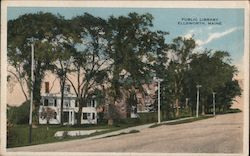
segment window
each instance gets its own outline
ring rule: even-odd
[[[64,92],[65,94],[70,93],[70,85],[65,85],[64,90]]]
[[[91,120],[91,113],[87,113],[87,119]]]
[[[54,102],[54,106],[57,107],[57,99],[55,97]]]
[[[92,107],[95,107],[95,99],[93,99],[92,102]]]
[[[69,121],[69,112],[63,112],[63,121],[64,123],[68,123]]]
[[[69,107],[69,100],[64,100],[63,102],[65,107]]]
[[[87,105],[87,107],[95,107],[95,99],[91,99],[93,100],[88,100]]]
[[[86,120],[87,118],[87,113],[83,113],[82,116],[83,114],[83,120]]]
[[[94,121],[95,117],[95,113],[92,113],[92,118]]]
[[[49,101],[47,100],[49,99],[44,99],[44,106],[48,106]]]
[[[54,100],[53,99],[49,99],[49,101],[48,105],[50,106],[54,106]]]
[[[91,107],[91,100],[88,100],[87,103],[87,107]]]
[[[49,93],[49,82],[45,82],[45,93]]]
[[[75,102],[75,107],[78,107],[78,103],[76,99]]]
[[[57,119],[57,114],[58,113],[54,112],[54,119]]]

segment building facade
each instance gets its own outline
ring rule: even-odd
[[[50,93],[49,88],[49,83],[45,81],[45,92],[41,96],[41,104],[39,110],[39,124],[60,124],[62,123],[66,125],[73,125],[77,123],[77,116],[79,112],[79,108],[76,95],[70,92],[70,85],[66,85],[64,90],[63,111],[61,108],[61,93]],[[146,92],[146,95],[139,92],[136,92],[137,105],[129,104],[126,98],[128,97],[127,93],[124,91],[121,92],[122,94],[121,98],[117,99],[114,103],[118,114],[120,118],[139,118],[138,113],[143,112],[148,112],[155,111],[153,105],[155,101],[155,92],[157,88],[154,83],[149,85],[142,85]],[[97,100],[94,95],[86,104],[82,109],[81,114],[81,124],[97,124],[97,112],[100,112],[97,107]],[[109,104],[112,104],[111,97],[107,97],[104,99],[106,108],[101,111],[107,114]],[[63,115],[62,122],[61,119],[61,111],[62,111]]]
[[[73,125],[77,123],[77,114],[79,113],[79,109],[76,95],[70,93],[70,86],[66,84],[65,89],[63,103],[63,109],[62,111],[61,109],[61,93],[49,93],[48,84],[46,81],[45,86],[45,93],[41,95],[41,104],[39,108],[39,124],[61,124],[61,122],[66,125]],[[93,95],[92,99],[88,101],[86,106],[82,108],[81,123],[82,124],[97,124],[97,101]],[[62,122],[61,120],[61,110],[63,115]]]

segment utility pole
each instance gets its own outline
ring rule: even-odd
[[[216,92],[213,92],[213,115],[215,116],[216,115],[215,108],[215,96]]]
[[[160,108],[160,81],[158,81],[158,123],[162,122],[161,121],[161,117]]]
[[[158,125],[161,121],[161,114],[160,101],[160,93],[161,95],[160,88],[160,83],[164,80],[162,79],[161,79],[154,77],[155,80],[158,84],[158,88],[157,86],[158,90]]]
[[[32,109],[33,103],[33,89],[34,75],[33,70],[34,72],[33,68],[34,70],[34,39],[32,36],[31,41],[31,80],[30,95],[30,107],[29,122],[29,142],[31,145],[32,141],[32,113],[33,107]]]
[[[197,89],[197,100],[196,113],[196,118],[198,118],[199,114],[199,88],[203,86],[199,85],[196,85]]]

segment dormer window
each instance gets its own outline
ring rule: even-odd
[[[70,85],[65,85],[64,90],[64,94],[66,94],[70,93]]]
[[[94,99],[90,99],[92,100],[88,100],[87,105],[87,107],[96,107],[96,100]]]

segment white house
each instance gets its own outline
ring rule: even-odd
[[[62,122],[65,124],[73,125],[77,123],[77,113],[79,113],[79,108],[76,101],[76,95],[70,93],[70,85],[66,85],[65,88],[63,104],[63,117],[62,121],[60,121],[61,117],[61,93],[49,93],[49,83],[45,81],[45,93],[41,95],[41,104],[39,110],[39,124],[59,124]],[[81,124],[96,124],[97,122],[97,113],[96,106],[97,106],[95,97],[93,95],[93,98],[87,103],[86,107],[82,107],[82,112]]]

